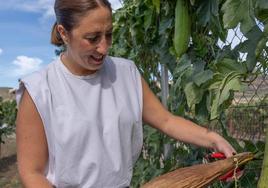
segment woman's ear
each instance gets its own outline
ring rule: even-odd
[[[63,26],[64,25],[59,25],[61,24],[57,25],[57,30],[65,44],[67,45],[69,41],[68,37],[68,33]]]

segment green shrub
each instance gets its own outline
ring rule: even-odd
[[[16,104],[15,100],[11,100],[3,101],[3,100],[0,96],[0,143],[4,143],[3,138],[3,136],[6,136],[11,134],[14,133],[15,129],[15,123],[17,111]]]

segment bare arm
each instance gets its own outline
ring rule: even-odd
[[[143,120],[147,123],[153,127],[158,129],[171,137],[181,141],[200,146],[213,149],[224,153],[228,157],[232,156],[235,151],[233,148],[226,140],[216,133],[209,130],[203,127],[199,126],[192,122],[183,118],[174,115],[167,111],[159,101],[150,89],[144,79],[142,79],[143,93]]]
[[[48,160],[48,148],[42,121],[33,101],[32,100],[27,90],[25,90],[20,103],[16,123],[16,130],[17,150],[18,168],[22,183],[27,188],[52,188],[51,184],[44,175],[45,168]]]

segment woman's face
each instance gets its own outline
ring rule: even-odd
[[[94,10],[90,10],[88,14],[81,19],[78,24],[71,32],[66,34],[66,42],[67,48],[66,53],[62,56],[63,61],[70,70],[74,73],[80,75],[92,74],[97,70],[101,68],[104,59],[107,54],[108,50],[111,45],[112,39],[112,17],[111,12],[108,8],[100,7]]]

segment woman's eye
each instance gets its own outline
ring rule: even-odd
[[[106,36],[107,39],[111,39],[112,37],[112,31],[111,33],[107,33]]]
[[[100,37],[98,36],[93,36],[85,38],[91,43],[97,43],[99,41]]]
[[[89,35],[91,36],[86,36],[88,37],[84,38],[92,44],[96,44],[101,41],[101,40],[103,36],[101,35]],[[104,36],[106,40],[111,41],[112,37],[112,32],[105,33],[105,36]]]

